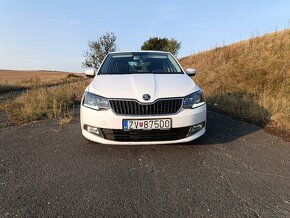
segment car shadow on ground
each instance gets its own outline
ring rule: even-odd
[[[199,145],[212,144],[222,144],[231,142],[236,140],[244,136],[248,135],[261,129],[262,128],[255,125],[256,124],[251,124],[246,122],[242,120],[236,119],[224,114],[212,111],[208,111],[207,123],[206,132],[202,137],[194,141],[186,143],[184,144],[190,145],[201,144]]]
[[[254,95],[248,93],[242,92],[234,92],[232,93],[227,93],[210,96],[211,102],[220,102],[216,106],[212,105],[208,105],[210,109],[208,110],[207,129],[205,136],[200,138],[195,142],[203,144],[212,144],[227,143],[235,140],[243,136],[245,136],[262,128],[258,126],[266,127],[270,120],[270,113],[263,107],[258,104]],[[258,123],[259,126],[249,123],[244,120],[238,118],[234,119],[234,117],[244,117],[252,122]],[[234,111],[228,116],[222,113],[212,112],[215,111],[225,111]]]
[[[150,145],[103,145],[95,143],[91,143],[92,147],[97,145],[99,149],[109,149],[112,151],[116,151],[123,152],[124,150],[138,153],[143,151],[147,151],[151,149],[158,150],[170,149],[169,150],[179,147],[180,149],[184,148],[197,149],[207,145],[213,145],[229,143],[234,141],[242,137],[252,133],[261,129],[261,128],[253,124],[248,123],[242,120],[235,119],[221,113],[210,111],[208,111],[207,122],[207,129],[205,134],[200,138],[196,140],[190,142],[178,144]]]

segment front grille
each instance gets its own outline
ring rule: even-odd
[[[186,137],[189,131],[189,127],[184,127],[180,128],[175,128],[168,130],[137,130],[127,131],[112,129],[101,129],[102,132],[105,139],[122,142],[153,141],[165,141],[178,140]]]
[[[169,114],[173,114],[178,112],[182,105],[182,99],[180,98],[176,98],[174,99],[160,99],[151,104],[141,104],[134,100],[110,100],[110,104],[112,109],[116,114],[121,115],[150,115]]]

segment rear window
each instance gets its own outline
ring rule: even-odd
[[[117,53],[108,55],[101,67],[99,74],[136,74],[141,73],[162,74],[181,74],[183,73],[181,69],[175,59],[169,54],[155,53],[138,52],[134,53]]]

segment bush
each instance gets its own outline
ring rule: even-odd
[[[176,56],[177,56],[178,52],[179,51],[181,47],[181,43],[174,39],[169,39],[165,37],[166,38],[153,37],[146,41],[145,41],[141,47],[141,50],[149,50],[164,51],[169,52]]]

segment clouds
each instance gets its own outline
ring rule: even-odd
[[[67,21],[67,24],[70,26],[76,26],[80,25],[80,21],[76,20],[71,20]]]
[[[140,33],[146,33],[144,37],[153,36],[161,36],[168,35],[167,30],[171,30],[170,25],[179,21],[181,16],[181,11],[179,7],[176,4],[172,3],[168,3],[164,4],[162,1],[161,5],[155,4],[155,6],[152,10],[148,11],[143,15],[149,18],[138,28]],[[169,32],[173,33],[172,31]]]
[[[51,18],[45,19],[37,19],[36,17],[35,22],[36,22],[43,25],[47,24],[56,25],[72,27],[79,26],[81,22],[78,20],[70,19],[72,20],[63,20]]]
[[[176,4],[171,3],[169,4],[163,5],[159,7],[155,8],[153,12],[156,14],[157,20],[157,21],[161,22],[164,21],[168,21],[176,19],[179,17],[179,9]]]

